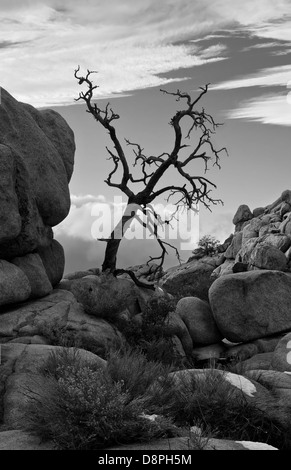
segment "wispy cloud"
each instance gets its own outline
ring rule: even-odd
[[[263,42],[251,45],[247,47],[243,48],[241,52],[248,52],[252,50],[263,49],[277,49],[272,53],[276,54],[281,52],[280,48],[284,47],[286,45],[287,48],[289,45],[289,43],[275,42],[271,42],[267,41],[269,42]]]
[[[22,42],[21,50],[13,50],[7,47],[1,50],[1,85],[6,88],[22,101],[28,101],[36,106],[66,104],[72,104],[77,88],[72,73],[79,63],[83,69],[95,69],[99,70],[97,95],[109,95],[142,88],[164,85],[172,81],[171,77],[165,78],[160,75],[171,71],[201,65],[210,61],[221,60],[220,54],[225,49],[219,45],[206,53],[193,44],[180,42],[193,28],[189,23],[189,18],[183,19],[181,15],[167,17],[170,2],[165,2],[166,10],[155,7],[151,0],[146,0],[143,4],[129,0],[122,2],[106,2],[102,3],[89,1],[85,4],[74,1],[70,2],[68,10],[59,9],[58,2],[47,1],[40,3],[31,2],[24,7],[12,11],[8,8],[0,13],[0,41]],[[189,6],[187,1],[183,1],[185,7]],[[13,25],[8,19],[13,18]]]
[[[259,87],[282,86],[287,86],[288,81],[290,81],[291,73],[291,65],[282,65],[284,66],[279,66],[267,68],[261,70],[255,74],[248,76],[220,83],[213,86],[212,89],[221,90],[226,90],[242,88],[251,87]]]
[[[291,98],[286,94],[277,96],[271,95],[264,95],[259,98],[248,100],[242,103],[239,108],[228,112],[228,117],[232,119],[243,119],[249,121],[254,121],[266,124],[285,126],[291,126]]]
[[[221,60],[224,48],[217,46],[209,50],[207,55],[194,43],[188,41],[209,34],[223,28],[252,30],[253,34],[270,35],[277,27],[272,22],[291,11],[290,0],[255,0],[246,0],[238,6],[233,0],[215,0],[208,2],[201,0],[164,0],[160,2],[153,0],[114,0],[104,2],[89,0],[82,2],[74,0],[65,3],[58,0],[36,0],[16,1],[1,0],[0,25],[0,42],[8,41],[21,43],[21,47],[12,49],[7,47],[0,49],[1,85],[6,88],[19,99],[39,106],[71,103],[76,95],[76,84],[73,78],[73,70],[79,63],[82,67],[96,69],[100,72],[98,78],[99,94],[105,95],[161,85],[173,81],[170,77],[160,76],[172,71],[201,65],[210,61]],[[259,30],[258,24],[265,23],[265,28]]]
[[[254,35],[261,37],[261,38],[274,39],[281,41],[291,42],[291,22],[290,7],[290,3],[288,11],[289,17],[277,20],[270,23],[266,23],[261,25],[257,25],[251,28],[250,32]],[[275,1],[274,4],[275,7]]]

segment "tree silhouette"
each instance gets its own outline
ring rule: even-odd
[[[76,101],[84,100],[87,110],[94,118],[108,133],[114,148],[113,150],[106,147],[110,159],[113,163],[113,168],[105,181],[108,186],[118,189],[127,196],[127,206],[120,221],[113,231],[108,239],[102,240],[107,242],[102,271],[108,270],[116,275],[127,271],[138,284],[144,284],[137,281],[133,273],[125,270],[116,269],[117,253],[122,239],[131,222],[136,219],[150,230],[157,240],[161,249],[161,256],[151,257],[149,261],[158,260],[157,270],[162,267],[167,251],[167,246],[174,248],[179,258],[178,250],[168,243],[160,239],[158,235],[158,225],[169,221],[163,221],[156,212],[152,204],[155,199],[162,195],[167,195],[167,201],[173,199],[176,206],[176,213],[183,206],[193,211],[199,202],[209,209],[212,204],[223,203],[220,199],[211,198],[211,188],[216,188],[215,184],[205,177],[208,167],[208,162],[212,160],[214,166],[220,167],[219,158],[222,151],[228,152],[225,147],[216,150],[211,138],[221,124],[215,122],[212,116],[205,112],[204,108],[197,109],[197,105],[208,91],[209,84],[199,88],[199,93],[193,100],[189,94],[178,90],[173,93],[164,90],[160,91],[166,95],[171,95],[184,104],[183,109],[176,112],[170,121],[174,134],[172,150],[158,155],[144,155],[144,149],[138,144],[125,139],[126,147],[130,147],[134,155],[134,161],[130,168],[128,157],[114,126],[114,122],[121,117],[114,112],[108,103],[104,109],[100,108],[94,98],[94,90],[99,86],[92,84],[91,75],[98,72],[88,70],[85,76],[80,75],[80,66],[73,72],[80,85],[86,85],[86,91],[80,92]],[[164,178],[170,168],[174,169],[182,182],[178,184],[167,185]],[[201,159],[204,163],[204,175],[197,176],[192,173],[191,164]],[[140,169],[140,174],[134,177],[132,171],[138,165]],[[119,169],[122,173],[119,181],[113,181]],[[196,135],[195,143],[190,141],[194,130]],[[184,120],[191,124],[185,132]],[[147,217],[147,223],[140,218],[140,213]],[[142,189],[134,190],[137,186],[142,185]],[[185,139],[189,140],[190,144],[185,144]]]

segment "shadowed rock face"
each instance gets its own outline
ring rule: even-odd
[[[291,320],[290,316],[291,302],[291,274],[278,271],[266,270],[255,270],[257,271],[239,273],[225,276],[222,276],[213,283],[209,291],[209,298],[212,311],[217,327],[228,341],[239,342],[247,342],[258,338],[262,338],[282,332],[287,331],[291,329]]]
[[[208,290],[215,279],[210,277],[213,271],[217,266],[217,257],[205,257],[200,260],[193,260],[176,267],[168,269],[158,284],[169,293],[173,295],[180,294],[184,296],[184,297],[189,296],[197,297],[203,300],[208,300]]]
[[[41,297],[49,293],[62,277],[64,268],[64,256],[62,247],[53,239],[52,227],[60,223],[68,214],[70,206],[69,182],[73,171],[75,147],[74,134],[64,119],[53,110],[38,110],[27,104],[18,102],[5,90],[1,88],[0,105],[0,305],[17,302],[31,297]]]
[[[53,110],[38,110],[29,105],[17,101],[5,90],[1,89],[0,120],[0,258],[8,260],[16,256],[21,256],[31,252],[40,246],[49,246],[52,238],[51,227],[57,225],[67,216],[70,206],[70,198],[68,186],[73,170],[75,146],[73,132],[62,117]]]

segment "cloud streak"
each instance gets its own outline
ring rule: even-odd
[[[261,87],[282,86],[286,86],[290,80],[291,72],[291,65],[285,65],[281,66],[273,67],[263,69],[253,75],[232,80],[223,82],[213,86],[212,87],[213,90],[227,90],[243,88],[252,87]]]
[[[165,0],[161,3],[154,0],[113,0],[106,2],[89,0],[82,2],[75,0],[66,3],[56,0],[2,1],[0,16],[0,42],[9,41],[15,43],[21,43],[21,47],[0,49],[1,77],[1,85],[22,101],[27,101],[37,106],[71,104],[76,94],[76,84],[73,78],[73,70],[79,64],[84,68],[95,68],[100,72],[98,77],[99,95],[107,95],[156,86],[162,86],[174,80],[170,77],[161,76],[175,70],[188,68],[223,59],[222,54],[225,50],[225,46],[217,45],[205,54],[198,44],[189,41],[203,35],[211,34],[220,28],[232,27],[251,28],[254,34],[271,34],[270,24],[290,10],[290,3],[286,0],[281,0],[274,4],[273,0],[257,0],[255,9],[252,0],[247,0],[238,6],[231,0],[215,0],[208,2],[201,0]],[[266,25],[264,30],[257,28],[263,20]],[[277,28],[276,24],[272,24],[272,32]]]
[[[276,96],[272,95],[264,95],[259,98],[248,100],[241,104],[239,108],[228,112],[227,116],[231,119],[243,119],[252,122],[259,122],[270,125],[291,126],[291,98],[288,94]]]
[[[59,10],[57,2],[30,3],[24,8],[4,11],[0,12],[0,42],[13,42],[21,43],[21,49],[6,48],[1,50],[1,85],[6,88],[22,101],[28,101],[36,106],[71,104],[76,96],[76,84],[72,73],[79,63],[83,69],[92,68],[99,70],[97,95],[109,95],[126,91],[156,86],[162,86],[174,80],[160,75],[176,70],[201,65],[208,62],[221,59],[220,52],[225,49],[219,46],[206,54],[193,44],[174,44],[173,42],[184,37],[181,18],[177,18],[177,27],[170,27],[175,25],[173,19],[167,21],[162,9],[151,10],[152,2],[146,1],[143,9],[130,1],[121,2],[110,2],[111,10],[104,3],[87,1],[85,5],[72,1],[68,11]],[[13,16],[13,24],[9,21]]]

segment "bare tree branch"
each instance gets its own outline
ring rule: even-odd
[[[112,124],[121,117],[114,112],[108,103],[104,109],[100,108],[94,98],[94,92],[98,87],[93,85],[91,74],[97,73],[88,69],[86,74],[82,77],[79,66],[75,71],[74,75],[80,85],[85,84],[87,88],[85,92],[81,92],[76,100],[85,102],[88,111],[100,125],[107,130],[112,143],[114,147],[113,151],[106,147],[109,157],[113,163],[113,167],[105,181],[108,186],[121,190],[128,198],[128,204],[134,204],[141,209],[143,215],[148,217],[147,222],[142,221],[138,215],[138,210],[132,215],[123,216],[121,222],[122,232],[134,218],[148,228],[157,240],[161,249],[161,255],[157,257],[151,257],[149,261],[160,260],[159,268],[163,265],[168,246],[174,249],[180,261],[178,250],[169,243],[160,239],[158,232],[158,226],[162,223],[169,223],[169,221],[161,222],[151,203],[160,196],[165,195],[167,202],[171,199],[175,200],[176,209],[172,215],[171,220],[177,217],[180,209],[186,207],[190,210],[196,210],[197,203],[201,203],[211,211],[211,206],[223,202],[219,199],[212,198],[211,191],[217,186],[203,175],[196,175],[192,168],[192,164],[197,161],[204,162],[204,175],[209,169],[209,162],[220,169],[220,154],[227,151],[225,147],[217,149],[214,144],[212,138],[221,124],[216,122],[211,114],[206,113],[203,107],[198,109],[200,102],[209,89],[209,84],[199,88],[198,96],[192,98],[190,93],[186,93],[179,90],[172,92],[161,89],[163,94],[175,97],[177,102],[183,103],[182,109],[177,111],[171,119],[170,124],[174,132],[174,140],[172,150],[158,155],[147,156],[140,144],[125,139],[126,146],[130,148],[134,156],[132,168],[139,167],[140,173],[134,176],[129,167],[129,161]],[[107,247],[103,267],[111,269],[113,273],[116,268],[116,255],[120,241],[114,240],[114,230],[107,242]],[[174,184],[163,184],[163,178],[171,167],[181,181]],[[134,192],[130,187],[136,184],[144,186],[138,191]],[[112,181],[121,171],[121,178],[119,182]],[[189,132],[184,131],[186,124]],[[188,120],[191,124],[188,129]],[[186,138],[189,143],[185,143]]]

